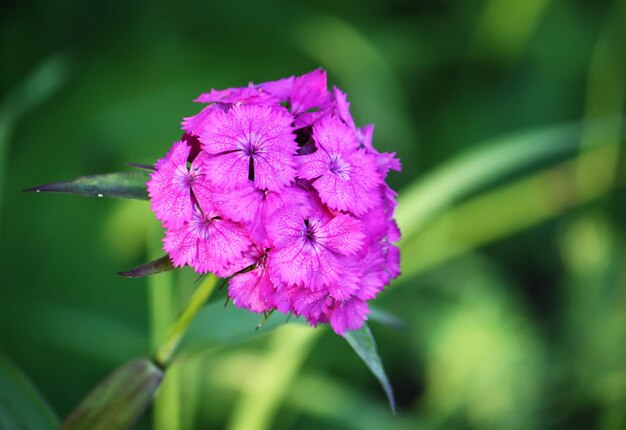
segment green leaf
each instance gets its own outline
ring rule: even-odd
[[[163,379],[163,372],[148,359],[142,358],[127,363],[118,369],[98,385],[92,391],[78,406],[61,426],[61,430],[120,430],[130,428],[141,415],[151,402],[155,392]]]
[[[427,223],[449,206],[456,203],[475,192],[495,183],[510,175],[522,172],[526,169],[535,168],[553,160],[576,154],[580,148],[580,135],[585,128],[579,123],[574,123],[547,127],[515,133],[491,140],[452,159],[400,191],[396,219],[403,235],[403,241],[417,233]],[[615,119],[607,119],[592,123],[595,136],[601,136],[612,130]]]
[[[391,408],[394,414],[396,413],[396,406],[394,394],[390,383],[383,367],[381,359],[378,353],[376,344],[373,336],[368,326],[366,324],[359,330],[345,332],[344,337],[346,340],[364,362],[374,375],[379,381],[388,399]]]
[[[265,334],[287,323],[287,316],[276,311],[265,321],[263,315],[253,313],[247,310],[238,308],[231,304],[225,308],[221,302],[214,302],[204,307],[196,316],[186,333],[176,354],[178,357],[209,350],[221,346],[243,342]],[[304,323],[302,319],[290,318],[288,323]]]
[[[132,278],[137,278],[144,277],[164,272],[170,271],[175,269],[168,255],[162,257],[152,261],[138,266],[128,271],[120,272],[118,274],[125,277]]]
[[[374,322],[398,329],[406,329],[407,325],[404,321],[397,316],[390,312],[376,306],[369,305],[370,313],[368,316],[368,320]]]
[[[71,181],[53,183],[36,186],[25,190],[25,192],[45,192],[64,193],[95,197],[108,197],[143,200],[149,200],[146,185],[150,175],[146,172],[120,172],[88,176],[83,176]]]
[[[58,419],[54,413],[32,384],[20,370],[4,356],[0,354],[0,429],[49,430],[58,429]]]

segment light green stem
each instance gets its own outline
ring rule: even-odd
[[[157,350],[153,358],[155,363],[162,368],[166,368],[171,362],[175,351],[193,319],[203,306],[208,298],[214,290],[217,283],[217,278],[213,275],[209,275],[200,285],[192,295],[187,305],[178,318],[170,328],[166,336],[165,340]]]

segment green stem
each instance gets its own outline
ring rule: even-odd
[[[154,362],[161,368],[167,368],[173,358],[174,353],[187,329],[208,298],[214,290],[218,279],[213,275],[209,275],[194,292],[185,308],[168,331],[165,340],[157,350],[153,357]]]

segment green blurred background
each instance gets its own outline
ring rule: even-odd
[[[320,66],[328,70],[330,81],[348,92],[357,124],[376,123],[375,143],[380,150],[398,152],[405,170],[388,178],[400,195],[399,220],[406,234],[402,245],[404,274],[375,303],[405,321],[404,330],[370,323],[399,402],[399,415],[391,416],[380,386],[344,341],[328,330],[288,326],[246,342],[227,345],[186,358],[171,368],[154,406],[138,423],[138,429],[463,429],[626,429],[626,273],[623,110],[626,73],[626,2],[525,0],[449,1],[329,1],[129,2],[28,0],[3,2],[0,12],[0,352],[23,370],[60,417],[65,417],[94,384],[122,363],[150,352],[193,289],[193,273],[162,274],[148,280],[124,280],[115,273],[160,255],[161,230],[144,202],[21,193],[23,189],[40,183],[126,169],[125,162],[153,163],[180,136],[179,121],[201,108],[191,102],[200,92],[299,74]]]

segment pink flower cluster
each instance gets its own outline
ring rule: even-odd
[[[372,145],[373,125],[356,128],[350,113],[346,95],[335,87],[328,92],[325,71],[320,69],[301,76],[239,88],[216,90],[201,95],[195,100],[208,105],[196,115],[183,120],[183,140],[174,143],[166,157],[158,161],[147,185],[153,210],[166,229],[164,248],[176,267],[188,265],[200,273],[211,272],[221,277],[230,277],[229,294],[236,306],[260,313],[274,309],[306,318],[312,324],[329,323],[338,334],[361,327],[369,312],[367,304],[399,273],[399,250],[392,244],[400,239],[400,233],[393,219],[396,193],[384,182],[389,170],[400,170],[400,163],[393,153],[380,153]]]

